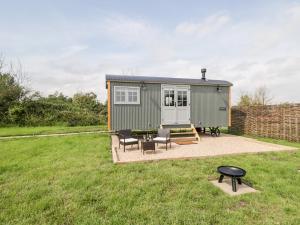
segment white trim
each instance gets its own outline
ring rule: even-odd
[[[168,125],[185,124],[189,124],[190,122],[190,115],[191,111],[190,102],[190,86],[188,85],[178,85],[162,84],[161,87],[161,124]],[[164,101],[164,91],[165,89],[174,91],[174,105],[170,106],[165,106]],[[178,106],[178,91],[187,91],[187,105],[185,106]]]
[[[114,104],[132,104],[137,105],[135,104],[140,104],[140,87],[134,86],[114,86]],[[136,101],[128,101],[130,100],[130,97],[133,98],[136,97]],[[118,96],[117,93],[118,91],[122,93]],[[119,99],[116,98],[119,97]],[[131,92],[131,96],[130,95]]]

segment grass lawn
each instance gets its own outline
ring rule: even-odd
[[[12,136],[23,135],[30,135],[47,134],[66,133],[79,132],[90,131],[94,131],[107,130],[107,125],[101,125],[97,126],[77,126],[73,127],[61,126],[51,126],[31,127],[0,127],[0,137]]]
[[[300,151],[292,152],[282,152],[221,157],[192,160],[165,161],[119,165],[112,164],[110,149],[110,138],[106,135],[92,134],[73,136],[34,138],[0,141],[0,224],[154,224],[287,224],[300,224],[300,174],[297,170],[300,166]],[[246,178],[254,184],[261,192],[232,197],[225,194],[210,183],[208,179],[217,178],[216,167],[222,164],[232,164],[243,167],[248,171]],[[295,145],[300,148],[300,144]]]

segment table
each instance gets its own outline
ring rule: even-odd
[[[246,175],[246,171],[243,169],[238,167],[232,166],[219,166],[217,169],[217,171],[221,174],[218,181],[221,184],[224,177],[224,176],[228,176],[231,177],[232,183],[232,188],[233,192],[235,192],[237,191],[236,186],[236,180],[237,180],[239,185],[243,184],[242,183],[241,177],[245,176]]]
[[[152,140],[141,140],[141,149],[144,155],[144,151],[151,150],[153,150],[155,153],[155,142]]]

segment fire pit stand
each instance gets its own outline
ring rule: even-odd
[[[246,175],[246,171],[243,169],[238,167],[232,166],[219,166],[217,169],[217,171],[221,174],[218,181],[220,183],[222,183],[224,176],[225,176],[231,177],[232,184],[232,188],[233,192],[237,192],[236,181],[237,180],[239,185],[243,184],[241,178],[245,176]]]

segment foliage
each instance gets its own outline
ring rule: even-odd
[[[70,126],[86,126],[91,125],[104,124],[106,120],[106,115],[100,115],[101,108],[106,107],[106,106],[97,101],[95,94],[91,93],[83,94],[81,93],[75,94],[73,98],[69,98],[61,93],[57,93],[50,95],[47,97],[43,97],[36,93],[32,96],[26,97],[20,105],[24,113],[20,114],[24,119],[25,122],[23,124],[17,123],[15,124],[31,126],[50,125],[57,125],[62,124]],[[21,119],[17,117],[18,114],[14,117],[14,122],[20,121]]]
[[[26,92],[25,93],[25,88],[23,87],[17,82],[16,75],[12,75],[8,73],[4,73],[0,71],[0,123],[4,123],[8,122],[8,115],[10,106],[11,106],[18,103],[24,96]]]
[[[242,94],[240,97],[240,99],[238,103],[238,106],[248,106],[252,105],[252,97],[248,94]]]
[[[138,163],[119,165],[114,165],[111,160],[110,139],[108,135],[93,134],[62,137],[50,137],[22,139],[7,141],[1,141],[0,156],[0,179],[1,183],[0,206],[0,224],[150,224],[262,224],[266,225],[277,224],[299,224],[300,218],[300,177],[298,172],[300,156],[300,151],[236,155],[189,160],[170,160],[147,163]],[[208,180],[217,178],[216,167],[225,163],[240,166],[247,170],[246,180],[252,183],[260,192],[231,197],[212,185]]]
[[[238,101],[238,106],[243,106],[260,105],[266,105],[271,104],[272,100],[272,98],[270,95],[269,90],[265,87],[267,86],[261,86],[256,89],[253,95],[248,93],[242,93],[240,96],[239,103]]]
[[[95,93],[91,92],[87,93],[78,93],[74,95],[72,100],[74,105],[75,106],[79,108],[83,109],[87,111],[98,113],[99,113],[99,106],[97,101],[97,97]]]
[[[25,125],[25,111],[22,105],[19,104],[13,105],[9,108],[9,115],[10,122],[11,120],[13,124],[23,125],[21,126]]]
[[[269,93],[269,90],[265,87],[267,86],[262,86],[257,88],[254,94],[253,100],[253,104],[256,105],[266,105],[271,104],[272,98]]]
[[[107,120],[107,114],[106,105],[99,102],[95,93],[91,92],[87,93],[76,93],[72,98],[64,95],[65,94],[56,92],[45,97],[41,96],[40,92],[29,93],[28,89],[22,85],[20,78],[23,76],[20,70],[17,72],[9,71],[3,72],[3,61],[0,57],[0,125],[5,125],[12,124],[20,126],[35,126],[56,125],[81,126],[105,124]]]

